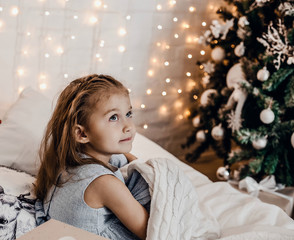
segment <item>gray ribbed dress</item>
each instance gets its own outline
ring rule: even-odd
[[[110,210],[104,207],[96,209],[89,207],[84,200],[84,193],[89,184],[95,179],[103,175],[108,174],[113,175],[125,183],[125,182],[120,170],[113,172],[101,165],[97,164],[88,164],[78,167],[73,170],[74,176],[60,188],[57,187],[53,195],[50,205],[49,212],[50,217],[101,236],[111,239],[138,239],[133,233],[128,230]],[[148,185],[138,172],[134,172],[130,178],[128,179],[126,184],[133,195],[142,205],[146,205],[147,211],[150,203],[150,196],[148,188]],[[127,161],[124,155],[114,155],[109,163],[116,167],[121,167],[127,163]],[[53,190],[48,195],[48,201],[45,201],[44,208],[46,214],[48,212],[49,203]]]

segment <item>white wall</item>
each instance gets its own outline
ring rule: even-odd
[[[199,52],[201,47],[197,43],[198,38],[207,29],[200,24],[206,20],[208,25],[220,3],[216,0],[212,1],[196,0],[192,1],[184,0],[173,1],[167,0],[107,0],[103,1],[81,0],[0,0],[0,114],[4,112],[16,99],[21,89],[30,86],[52,98],[70,81],[78,77],[91,73],[102,73],[109,74],[121,81],[131,90],[131,96],[135,113],[135,120],[138,131],[155,141],[176,155],[181,155],[180,144],[185,141],[186,134],[189,130],[191,124],[187,121],[188,99],[188,93],[197,79],[195,61],[202,58]],[[118,34],[120,29],[126,31],[125,35]],[[126,51],[119,52],[120,45],[124,47]],[[194,7],[196,11],[190,11],[189,7]],[[151,89],[151,94],[146,93],[147,89]],[[192,58],[188,58],[187,54],[192,54]],[[191,72],[191,76],[187,76],[187,72]],[[165,90],[166,96],[161,95]],[[170,82],[165,82],[168,77]],[[144,125],[149,127],[144,129]],[[178,93],[179,88],[182,92]]]

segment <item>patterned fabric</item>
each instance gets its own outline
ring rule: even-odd
[[[24,194],[17,197],[9,194],[5,194],[4,190],[0,185],[0,240],[13,240],[28,232],[36,227],[35,214],[35,210],[34,206],[35,200],[27,199],[26,196],[30,194]]]

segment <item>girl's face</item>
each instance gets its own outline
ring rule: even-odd
[[[129,97],[128,95],[117,93],[110,96],[109,99],[101,100],[97,103],[97,107],[93,109],[93,113],[90,117],[87,130],[84,131],[88,139],[85,150],[88,154],[97,159],[107,162],[112,154],[128,153],[131,149],[133,140],[136,132],[132,117],[132,108]]]

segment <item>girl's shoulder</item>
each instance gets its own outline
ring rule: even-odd
[[[75,175],[75,178],[80,179],[90,178],[94,177],[98,177],[104,175],[114,175],[113,171],[112,171],[104,166],[99,164],[84,164],[86,165],[79,166],[75,168],[72,170],[73,175]]]

